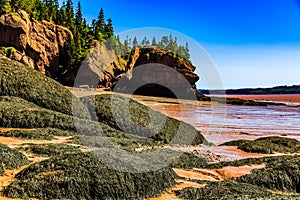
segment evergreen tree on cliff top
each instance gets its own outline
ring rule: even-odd
[[[95,23],[95,29],[94,27],[95,31],[95,39],[99,40],[100,41],[104,41],[105,39],[104,33],[105,29],[105,22],[104,11],[101,7],[98,17],[98,19]]]
[[[3,14],[11,12],[10,0],[0,0],[0,14]]]
[[[27,13],[31,13],[33,8],[35,7],[36,1],[37,0],[11,0],[10,4],[11,6],[13,11],[18,11],[20,9],[26,11]]]

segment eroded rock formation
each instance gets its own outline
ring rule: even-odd
[[[106,49],[105,45],[98,45],[85,61],[82,65],[78,72],[70,74],[67,78],[68,82],[74,81],[77,73],[75,85],[80,85],[84,84],[92,86],[99,85],[105,87],[114,88],[114,91],[131,93],[136,92],[139,94],[172,97],[179,95],[171,93],[193,93],[196,89],[195,83],[200,79],[194,72],[196,68],[187,60],[173,53],[154,47],[139,48],[137,47],[126,55],[116,56],[114,52]]]
[[[34,19],[30,19],[28,14],[22,10],[17,13],[9,13],[0,17],[0,46],[7,47],[13,47],[8,56],[12,59],[28,65],[49,76],[52,78],[57,78],[59,69],[59,66],[66,62],[64,59],[66,58],[65,53],[65,48],[66,42],[72,37],[72,33],[66,28],[44,21],[38,21]]]

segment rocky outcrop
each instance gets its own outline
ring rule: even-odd
[[[185,93],[193,93],[197,89],[195,84],[200,78],[194,73],[195,67],[187,60],[171,52],[154,47],[139,48],[137,47],[127,54],[120,56],[116,56],[114,52],[106,49],[105,45],[98,45],[85,61],[78,72],[70,74],[69,75],[66,80],[70,82],[74,81],[77,73],[76,85],[87,85],[94,86],[98,85],[105,87],[114,88],[114,91],[123,92],[133,92],[123,87],[124,85],[131,87],[139,86],[136,91],[136,93],[145,95],[164,96],[170,97],[177,96],[166,88]],[[122,81],[122,86],[118,85]]]
[[[39,21],[29,18],[29,15],[25,11],[20,11],[17,13],[9,13],[0,17],[0,46],[7,47],[14,47],[7,56],[12,59],[28,65],[49,76],[55,79],[58,77],[59,66],[66,62],[64,59],[66,58],[65,53],[65,48],[66,42],[72,37],[72,33],[66,28],[44,21]]]

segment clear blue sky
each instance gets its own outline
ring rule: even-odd
[[[100,8],[103,7],[106,18],[112,18],[114,27],[116,33],[136,28],[151,27],[158,27],[171,29],[182,33],[192,38],[204,47],[215,63],[223,80],[225,88],[233,88],[284,85],[300,84],[300,0],[189,0],[185,1],[175,0],[156,0],[148,1],[142,0],[138,1],[120,0],[81,0],[84,14],[88,21],[94,18],[97,18]],[[201,81],[197,87],[205,87]],[[78,1],[74,0],[75,6]],[[201,66],[198,67],[201,72]]]

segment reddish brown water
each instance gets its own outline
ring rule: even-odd
[[[269,95],[227,95],[227,98],[239,98],[247,100],[264,100],[269,101],[286,102],[296,102],[300,103],[300,94],[271,94]]]
[[[167,115],[191,124],[199,130],[207,139],[210,142],[218,144],[228,141],[243,139],[248,139],[252,140],[264,136],[273,136],[271,135],[293,138],[300,140],[300,107],[296,106],[268,106],[264,107],[252,106],[244,106],[202,105],[194,103],[187,103],[182,105],[169,102],[165,103],[161,101],[156,101],[152,97],[151,101],[140,98],[138,100],[154,109],[164,113]]]

